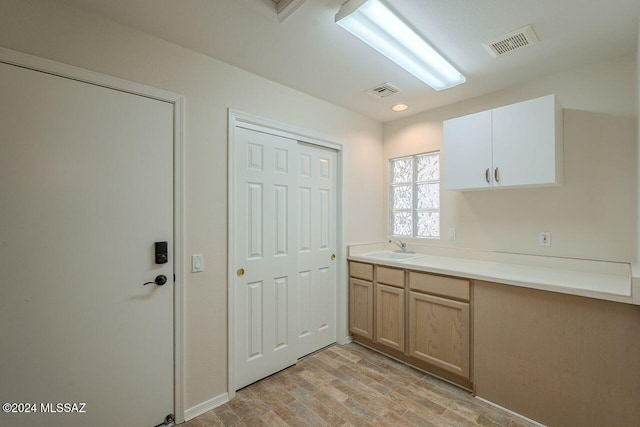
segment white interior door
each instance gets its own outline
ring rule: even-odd
[[[235,250],[234,257],[238,271],[233,279],[235,291],[236,357],[236,390],[295,363],[297,359],[295,348],[295,331],[292,327],[298,316],[296,278],[297,267],[295,213],[297,162],[297,144],[294,140],[236,127],[234,153],[235,163],[234,172]]]
[[[298,357],[304,356],[336,341],[336,272],[335,263],[336,241],[336,189],[337,155],[335,151],[299,142],[299,170],[297,183],[298,193],[298,279],[300,318],[297,324],[298,348]]]
[[[336,179],[335,152],[301,144],[292,139],[237,127],[233,151],[234,164],[232,177],[234,226],[231,236],[234,240],[233,263],[237,273],[232,277],[234,294],[235,352],[234,386],[236,390],[293,364],[301,357],[334,342],[336,338],[336,273],[331,254],[335,253],[336,231]]]
[[[173,411],[173,106],[169,103],[0,63],[0,243],[0,342],[1,402],[36,403],[37,413],[0,413],[0,425],[23,426],[154,426]],[[155,264],[153,243],[157,241],[168,241],[169,263]],[[55,408],[58,403],[81,403],[85,413],[42,413]],[[163,274],[169,279],[165,286],[142,285]]]

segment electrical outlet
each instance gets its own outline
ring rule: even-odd
[[[543,231],[539,232],[539,240],[538,242],[539,246],[546,247],[550,247],[551,245],[551,232],[547,231]]]

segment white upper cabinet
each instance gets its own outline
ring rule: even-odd
[[[442,168],[443,178],[442,182],[445,189],[485,188],[491,186],[492,160],[492,111],[489,110],[445,121],[443,124],[444,128],[444,148],[442,158],[444,167]]]
[[[562,180],[563,149],[562,138],[562,111],[554,94],[543,97],[445,121],[444,125],[443,174],[443,185],[446,190],[465,190],[489,188],[504,188],[522,186],[536,186],[560,184]]]

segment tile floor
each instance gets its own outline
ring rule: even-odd
[[[233,400],[186,423],[181,427],[227,426],[394,426],[482,426],[521,427],[533,425],[473,398],[470,393],[392,360],[359,345],[353,343],[345,346],[333,346],[300,361],[296,365],[238,391]]]

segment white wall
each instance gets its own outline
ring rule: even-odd
[[[186,255],[204,253],[206,272],[195,274],[188,273],[185,285],[186,393],[185,408],[191,407],[227,391],[227,277],[227,236],[227,109],[232,108],[341,138],[347,141],[347,242],[354,243],[383,239],[384,211],[381,196],[383,174],[382,125],[370,119],[264,79],[210,58],[56,2],[37,0],[0,0],[0,46],[186,95],[185,148],[185,231]]]
[[[564,141],[565,183],[558,187],[467,192],[443,191],[441,198],[443,240],[420,240],[421,243],[433,245],[631,262],[636,259],[636,169],[637,165],[635,65],[635,54],[614,60],[591,65],[549,76],[512,88],[388,123],[384,127],[384,159],[442,149],[442,121],[451,118],[553,93],[557,95],[564,109]],[[552,247],[544,248],[537,246],[538,231],[552,231]],[[457,241],[451,243],[446,239],[448,227],[457,228]],[[388,190],[385,184],[385,204],[388,205]],[[385,177],[389,165],[385,164]]]

